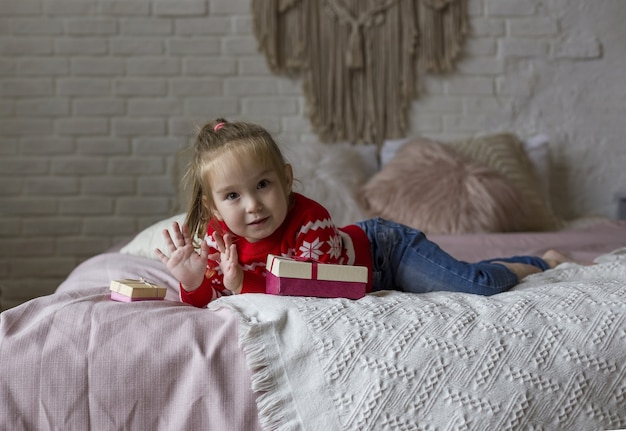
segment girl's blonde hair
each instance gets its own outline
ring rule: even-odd
[[[290,192],[289,181],[285,170],[286,162],[278,146],[267,130],[258,125],[244,122],[229,122],[222,118],[218,118],[204,125],[198,132],[192,149],[193,154],[187,170],[184,179],[191,191],[191,197],[185,222],[190,230],[191,234],[203,238],[207,231],[208,224],[216,222],[213,212],[215,208],[213,200],[210,179],[211,174],[218,173],[226,176],[224,163],[218,163],[226,155],[232,160],[253,159],[261,165],[277,173],[288,200]]]

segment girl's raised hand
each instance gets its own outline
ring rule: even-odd
[[[172,226],[172,233],[168,230],[163,230],[163,235],[166,241],[167,246],[168,256],[158,248],[155,251],[160,260],[165,264],[172,274],[181,284],[184,289],[189,292],[194,290],[199,287],[202,283],[207,264],[209,247],[206,241],[202,241],[200,253],[197,253],[194,248],[192,239],[187,225],[183,224],[182,229],[178,223],[174,222]]]
[[[217,244],[217,247],[220,253],[218,262],[223,273],[223,286],[232,292],[237,294],[241,293],[243,282],[243,270],[238,261],[238,255],[236,247],[232,240],[232,235],[229,233],[224,234],[223,236],[217,232],[214,232],[214,238]]]

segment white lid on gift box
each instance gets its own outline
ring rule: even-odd
[[[154,284],[142,279],[124,279],[122,280],[112,280],[109,289],[112,291],[131,298],[163,297],[166,295],[167,288]]]
[[[285,257],[281,257],[270,254],[269,253],[266,266],[268,271],[274,275],[280,277],[306,279],[312,279],[313,275],[313,262],[300,261]],[[317,267],[317,280],[330,281],[356,282],[367,283],[368,277],[368,268],[363,266],[316,263]]]

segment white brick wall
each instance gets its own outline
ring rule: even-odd
[[[280,139],[313,140],[299,81],[271,75],[256,47],[249,10],[250,0],[0,0],[0,306],[7,308],[35,296],[51,292],[79,262],[114,245],[153,222],[177,212],[176,154],[192,137],[194,126],[218,115],[261,122]],[[523,136],[546,132],[554,142],[555,172],[555,203],[564,216],[595,212],[611,216],[614,192],[626,189],[623,121],[624,115],[624,42],[619,36],[625,16],[622,0],[606,0],[590,8],[587,0],[469,0],[471,32],[456,74],[422,77],[420,98],[413,103],[411,133],[446,139],[508,129]],[[601,137],[603,155],[586,150],[596,142]]]

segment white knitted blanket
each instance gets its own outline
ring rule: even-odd
[[[241,295],[218,300],[212,307],[228,306],[241,316],[240,342],[254,375],[252,388],[260,393],[258,404],[261,423],[266,429],[299,430],[593,430],[626,428],[626,248],[600,258],[597,265],[587,267],[569,264],[529,277],[513,291],[490,297],[463,294],[437,293],[414,295],[386,291],[357,300]]]

